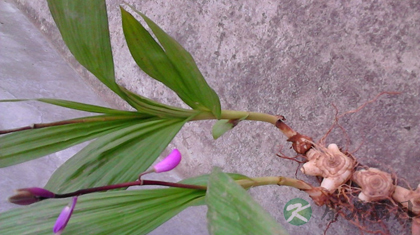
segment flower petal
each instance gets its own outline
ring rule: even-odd
[[[169,171],[175,168],[180,162],[182,157],[181,158],[181,154],[178,149],[174,149],[169,155],[160,162],[153,167],[156,173],[164,172]]]
[[[53,228],[53,232],[56,234],[61,234],[61,233],[65,228],[67,225],[68,221],[69,221],[75,207],[77,201],[77,197],[73,197],[71,206],[66,206],[62,211],[57,219],[55,224]]]

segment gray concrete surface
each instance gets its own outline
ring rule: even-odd
[[[219,95],[224,109],[248,110],[284,115],[293,128],[318,140],[326,133],[335,118],[334,104],[341,113],[354,109],[383,91],[400,91],[399,95],[383,97],[355,114],[344,117],[340,122],[346,131],[334,130],[327,140],[352,151],[361,162],[394,172],[414,186],[420,183],[420,110],[420,3],[416,1],[250,1],[144,1],[129,1],[152,19],[190,51],[206,79]],[[283,145],[286,154],[292,155],[284,138],[276,129],[265,123],[246,122],[216,141],[212,140],[210,133],[212,121],[189,123],[176,137],[171,145],[180,149],[185,155],[178,172],[182,178],[208,173],[212,166],[221,166],[225,171],[242,173],[251,176],[281,175],[294,177],[297,163],[278,159],[275,155]],[[138,93],[165,103],[182,105],[178,98],[170,91],[145,76],[138,68],[130,56],[122,34],[119,6],[123,1],[113,0],[108,2],[111,34],[118,82]],[[19,6],[85,81],[94,86],[99,97],[113,107],[129,108],[102,87],[73,60],[61,41],[44,1],[15,0]],[[285,202],[296,197],[308,199],[304,194],[290,188],[267,187],[252,189],[252,195],[292,234],[322,234],[328,222],[321,219],[324,209],[313,206],[314,213],[309,223],[298,227],[287,224],[282,213]],[[49,62],[35,66],[49,73],[44,76],[35,74],[29,65],[23,66],[30,71],[21,74],[31,74],[29,80],[42,77],[50,81],[27,86],[3,78],[5,72],[1,71],[2,96],[25,98],[43,96],[76,99],[59,90],[61,76]],[[205,209],[193,209],[184,212],[154,232],[154,234],[205,234]],[[28,109],[35,109],[35,115],[23,115],[29,123],[50,120],[36,115],[36,108],[2,108],[13,111],[1,112],[1,120],[7,123]],[[342,218],[329,229],[327,234],[358,234],[358,229]],[[26,186],[27,179],[36,179],[35,175],[21,179],[17,176],[29,170],[16,168],[15,174],[5,172],[8,180],[0,190],[8,187],[11,182],[22,184],[12,188]],[[389,224],[392,234],[408,233],[394,219]],[[43,185],[46,175],[35,171],[41,167],[35,165],[31,174],[38,174],[36,184]],[[14,17],[19,27],[27,21],[15,10],[7,18]],[[20,43],[28,50],[39,50],[39,46],[28,40]],[[17,66],[17,53],[13,52],[8,63]],[[18,88],[12,96],[10,88],[2,84],[11,84]],[[298,178],[315,183],[314,179],[298,174]],[[83,101],[102,102],[93,97],[83,97]],[[52,87],[42,93],[30,93],[29,91],[43,91],[47,85]],[[71,156],[72,151],[60,153],[63,158]],[[43,55],[55,54],[54,50],[48,49]],[[2,35],[2,61],[5,54],[3,40]],[[1,2],[11,7],[10,0]],[[2,33],[7,24],[1,23]],[[72,73],[72,79],[81,79]],[[47,161],[57,158],[51,155]],[[28,162],[28,168],[36,163]],[[20,60],[28,57],[25,53]]]
[[[63,59],[40,32],[16,6],[12,1],[0,1],[0,99],[21,99],[40,98],[44,97],[66,99],[82,102],[87,101],[93,104],[102,105],[108,105],[98,97],[93,90]],[[14,189],[31,186],[43,187],[55,169],[71,156],[83,147],[79,146],[56,153],[44,158],[5,168],[0,168],[0,211],[4,211],[15,206],[5,200],[12,195]],[[0,129],[11,129],[36,123],[49,122],[78,117],[84,113],[35,102],[18,102],[16,103],[0,103]]]

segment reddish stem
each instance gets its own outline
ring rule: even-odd
[[[147,180],[143,180],[139,181],[135,181],[112,185],[98,187],[83,189],[78,190],[70,193],[60,194],[55,194],[55,198],[64,198],[83,195],[86,194],[104,191],[121,188],[126,188],[131,186],[152,185],[158,185],[171,187],[184,188],[191,189],[206,190],[207,188],[206,186],[194,185],[185,184],[168,182],[161,181]]]

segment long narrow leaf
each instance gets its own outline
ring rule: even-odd
[[[183,92],[187,87],[183,87],[183,83],[180,75],[176,70],[167,56],[165,52],[144,27],[129,13],[122,8],[121,9],[123,30],[128,47],[135,61],[143,71],[153,78],[163,83],[178,94],[183,101],[189,105],[192,104],[194,109],[193,101]]]
[[[136,115],[134,116],[143,115],[156,116],[168,118],[187,118],[199,113],[199,111],[185,109],[163,104],[149,99],[134,93],[122,87],[121,88],[122,91],[132,103],[131,103],[133,107],[137,110],[136,112],[121,110],[114,109],[95,105],[87,104],[73,101],[57,99],[49,99],[45,98],[35,99],[20,99],[0,100],[0,102],[16,102],[33,101],[37,101],[71,109],[95,113],[113,114],[122,115]]]
[[[207,83],[197,66],[191,54],[187,51],[175,40],[166,33],[156,24],[146,16],[140,12],[136,11],[146,22],[164,49],[168,57],[174,66],[181,75],[185,85],[188,90],[187,92],[192,93],[194,97],[197,101],[196,105],[200,107],[203,110],[210,110],[216,117],[220,117],[221,113],[221,109],[219,97],[211,87]]]
[[[147,234],[187,207],[192,206],[204,205],[205,190],[169,188],[167,189],[137,190],[106,192],[87,195],[80,197],[76,206],[75,211],[65,231],[66,234]],[[4,235],[27,234],[50,234],[55,221],[63,207],[69,203],[69,199],[49,199],[24,208],[17,209],[0,214],[0,230]],[[209,175],[203,175],[201,176],[188,179],[179,182],[185,184],[206,185],[208,181]],[[238,174],[227,174],[235,180],[245,179],[248,177]]]
[[[198,111],[185,109],[167,105],[148,99],[123,88],[122,90],[132,102],[131,106],[132,105],[138,112],[152,114],[160,117],[173,118],[186,118],[198,114]]]
[[[247,192],[230,177],[216,168],[212,173],[209,179],[208,188],[206,196],[206,203],[208,206],[207,220],[208,218],[208,227],[210,234],[215,234],[226,235],[230,234],[234,235],[239,234],[265,234],[269,235],[276,234],[286,234],[288,233],[257,203],[254,200]]]
[[[4,167],[35,159],[46,155],[92,139],[115,131],[137,123],[144,119],[140,116],[123,116],[101,115],[82,118],[82,122],[73,123],[64,125],[47,127],[38,129],[27,130],[13,133],[0,137],[0,167]],[[69,123],[76,120],[68,120]]]
[[[64,233],[65,234],[146,234],[154,229],[189,206],[196,205],[204,200],[205,191],[199,190],[169,188],[171,189],[139,190],[118,191],[92,194],[80,197],[77,204],[73,215]],[[28,207],[7,212],[0,214],[0,230],[2,235],[16,235],[35,234],[39,235],[46,234],[50,235],[55,221],[63,207],[69,203],[69,199],[50,199]]]
[[[127,44],[134,59],[141,69],[153,78],[161,82],[177,93],[180,98],[193,109],[205,111],[211,111],[216,117],[220,117],[220,102],[216,93],[212,90],[204,79],[191,56],[187,51],[149,19],[140,13],[157,37],[163,48],[157,43],[146,29],[129,13],[121,8],[122,19],[123,23],[123,29]]]
[[[114,67],[111,46],[110,42],[106,4],[104,0],[48,0],[48,5],[54,20],[65,42],[69,49],[78,61],[81,64],[98,78],[102,82],[117,94],[121,94],[118,86],[115,82]]]
[[[56,192],[66,192],[78,189],[130,181],[135,180],[139,173],[146,170],[156,159],[169,143],[187,120],[185,119],[159,119],[157,120],[148,120],[119,130],[99,138],[91,143],[77,154],[70,159],[55,172],[47,184],[46,188]]]
[[[126,115],[138,115],[138,113],[121,110],[118,110],[100,106],[82,103],[73,101],[57,99],[39,98],[41,99],[20,99],[4,100],[0,100],[0,102],[12,102],[33,101],[37,101],[46,103],[71,109],[95,113],[113,114]]]

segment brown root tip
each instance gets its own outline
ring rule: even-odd
[[[278,119],[278,121],[286,121],[286,118],[282,115],[276,115],[276,116]]]
[[[317,206],[322,206],[326,204],[329,200],[330,195],[328,191],[321,187],[314,187],[314,188],[306,190],[304,190],[313,200]]]
[[[303,155],[308,151],[310,150],[313,145],[312,144],[313,141],[312,140],[310,137],[302,135],[298,133],[288,139],[287,141],[292,142],[292,146],[295,151],[299,154],[303,154]]]
[[[231,119],[227,122],[232,124],[232,127],[234,127],[238,125],[241,120],[237,119]]]
[[[284,122],[285,118],[281,116],[276,122],[275,125],[286,137],[290,138],[295,135],[298,133],[295,131],[290,127],[286,124]]]

